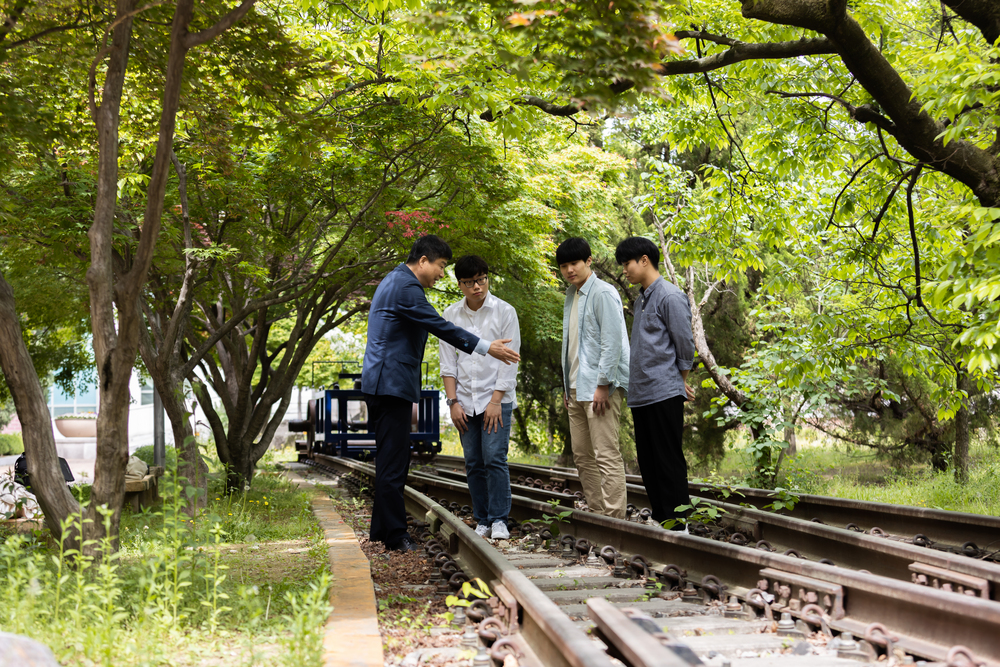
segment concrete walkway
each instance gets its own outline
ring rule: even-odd
[[[378,625],[376,601],[369,562],[361,549],[353,530],[334,509],[326,488],[316,488],[312,500],[313,511],[320,523],[327,543],[330,568],[333,579],[329,601],[333,609],[326,623],[324,641],[324,667],[382,667],[384,663],[382,640]],[[298,463],[286,463],[286,476],[293,482],[304,487],[335,487],[336,483],[328,478],[314,475],[309,467]]]

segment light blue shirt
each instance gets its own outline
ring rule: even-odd
[[[576,382],[576,396],[578,401],[591,401],[598,385],[609,385],[609,394],[619,387],[628,392],[628,385],[630,352],[621,299],[614,287],[599,279],[594,272],[579,290],[578,319],[578,344],[579,366]],[[568,350],[569,319],[576,287],[571,284],[567,290],[564,308],[562,358],[565,394],[569,396],[569,376],[572,351]]]

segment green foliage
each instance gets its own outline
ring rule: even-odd
[[[137,448],[133,454],[150,466],[154,466],[154,448],[151,444]],[[165,451],[166,467],[169,469],[176,469],[177,463],[177,449],[172,446],[166,446]]]
[[[776,512],[786,509],[791,511],[798,502],[801,494],[797,491],[784,488],[779,486],[774,489],[770,496],[774,500],[763,508]]]
[[[720,508],[711,502],[697,497],[692,497],[690,504],[681,505],[676,507],[674,511],[686,513],[686,517],[677,519],[669,519],[661,523],[663,527],[669,530],[678,525],[685,525],[695,523],[711,524],[721,518],[725,512]]]
[[[0,456],[4,456],[20,454],[24,453],[24,446],[21,434],[17,433],[10,433],[8,434],[0,434]]]
[[[573,514],[573,510],[565,510],[552,514],[544,513],[541,519],[530,519],[529,522],[538,524],[546,527],[551,533],[556,538],[560,533],[559,523],[568,523],[567,519]],[[548,501],[554,512],[561,507],[557,499]]]
[[[0,596],[5,612],[4,629],[37,639],[52,648],[60,662],[112,665],[157,663],[211,657],[231,661],[234,648],[279,642],[284,649],[271,659],[282,665],[319,664],[323,623],[329,611],[325,547],[303,493],[284,480],[270,480],[269,505],[261,505],[252,493],[242,508],[242,521],[272,540],[307,539],[309,550],[292,565],[297,575],[261,570],[254,550],[267,542],[235,540],[227,527],[235,523],[227,515],[225,502],[215,501],[193,519],[183,510],[190,493],[169,471],[162,480],[163,508],[122,517],[121,548],[116,554],[104,543],[105,558],[99,563],[38,536],[13,535],[0,543]],[[66,523],[80,522],[79,514]]]
[[[474,579],[463,583],[458,595],[447,595],[445,602],[446,606],[451,607],[459,606],[468,607],[477,599],[488,599],[494,595],[490,590],[487,584],[479,578]]]

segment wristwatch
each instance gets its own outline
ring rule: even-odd
[[[454,404],[459,403],[459,399],[457,397],[455,398],[447,398],[446,401],[446,405],[449,407],[453,406]]]

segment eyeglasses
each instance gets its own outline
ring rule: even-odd
[[[471,288],[475,285],[484,286],[488,283],[488,276],[484,276],[479,278],[474,279],[462,280],[458,280],[459,286]]]

